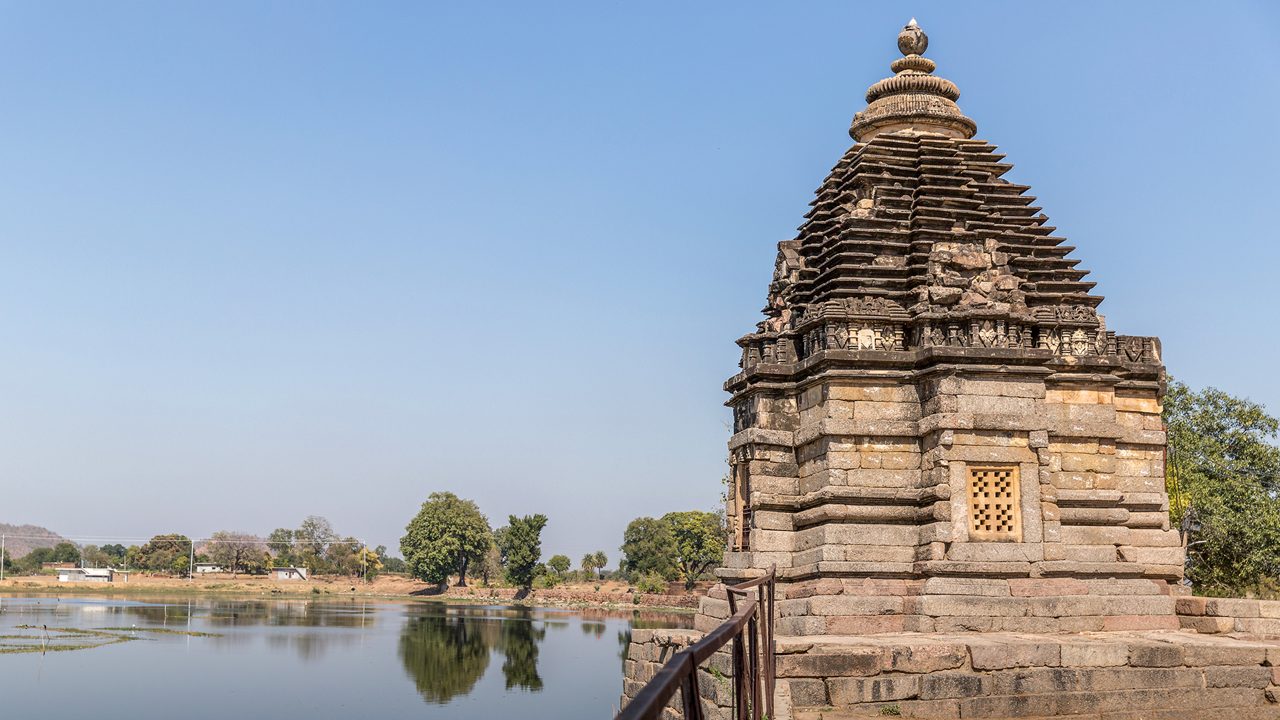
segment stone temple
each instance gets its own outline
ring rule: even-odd
[[[1166,584],[1183,576],[1183,556],[1178,533],[1169,528],[1160,399],[1164,375],[1157,338],[1120,335],[1106,328],[1093,284],[1025,187],[1004,179],[1011,167],[993,144],[975,138],[976,124],[957,107],[957,85],[933,74],[925,33],[913,24],[902,31],[892,76],[872,85],[849,131],[855,142],[823,182],[796,238],[780,243],[764,321],[741,340],[741,371],[727,382],[736,428],[730,444],[732,545],[721,576],[731,582],[774,566],[789,585],[782,630],[797,635],[897,630],[1091,630],[1178,627],[1164,596],[1115,606],[1114,613],[1081,618],[1018,590],[1055,588],[1054,595],[1087,595],[1100,586]],[[992,602],[972,599],[1009,596],[999,606],[1043,608],[1032,618],[991,614]]]
[[[1111,331],[1098,311],[1103,299],[1026,187],[1005,179],[1012,167],[956,104],[961,92],[924,56],[929,40],[914,20],[901,31],[891,76],[872,85],[849,130],[854,141],[818,189],[796,237],[780,243],[762,323],[742,338],[740,371],[726,382],[735,424],[730,444],[729,545],[719,576],[728,585],[777,569],[779,716],[829,719],[882,714],[924,717],[1024,717],[1191,718],[1228,708],[1238,718],[1280,718],[1280,603],[1195,598],[1182,583],[1185,550],[1168,517],[1161,404],[1165,375],[1158,338]],[[729,613],[723,585],[704,598],[693,631],[635,631],[627,663],[624,703],[680,645],[716,627]],[[724,713],[723,664],[701,682],[709,717]]]

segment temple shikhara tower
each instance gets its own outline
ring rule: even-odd
[[[734,417],[728,502],[729,547],[718,576],[730,585],[776,571],[778,717],[814,720],[900,714],[916,717],[1196,718],[1227,711],[1237,718],[1280,718],[1280,602],[1195,598],[1183,584],[1184,548],[1169,521],[1161,414],[1165,375],[1158,338],[1112,331],[1099,312],[1102,301],[1074,249],[1058,234],[1025,186],[1005,179],[1012,167],[957,104],[961,92],[924,56],[929,40],[913,20],[900,34],[891,76],[872,84],[849,130],[854,142],[819,187],[796,237],[780,243],[762,322],[739,340],[741,368],[725,385]],[[693,632],[636,630],[629,648],[623,702],[632,697],[674,651],[723,623],[730,610],[723,584],[703,599]],[[698,677],[706,717],[730,717],[723,676],[732,666],[719,656]]]
[[[1157,338],[1117,334],[1106,327],[1094,285],[1025,186],[1004,179],[1011,167],[993,144],[975,138],[976,124],[955,104],[961,93],[924,55],[929,39],[914,22],[901,32],[892,76],[873,84],[849,131],[855,142],[822,183],[796,238],[780,243],[764,320],[741,340],[741,371],[726,383],[735,420],[729,516],[734,537],[722,576],[732,582],[774,566],[789,585],[781,631],[799,635],[895,630],[1100,630],[1113,626],[1177,627],[1169,597],[1134,598],[1110,614],[1081,615],[1016,590],[1051,587],[1056,595],[1088,595],[1138,580],[1145,589],[1183,577],[1183,553],[1177,532],[1169,527],[1160,400],[1164,375]]]

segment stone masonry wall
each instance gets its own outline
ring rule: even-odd
[[[701,638],[704,633],[685,630],[633,630],[624,663],[623,691],[619,708],[625,707],[675,653],[680,652]],[[699,670],[698,679],[700,698],[704,715],[709,720],[728,720],[731,716],[729,710],[732,700],[732,663],[728,652],[719,652]],[[683,716],[681,705],[682,700],[678,691],[670,700],[663,714],[664,720],[680,720]]]
[[[1176,628],[1171,598],[1132,598],[1099,612],[1097,599],[1109,584],[1129,596],[1169,596],[1183,571],[1183,552],[1177,532],[1170,528],[1164,482],[1164,437],[1156,384],[1117,384],[1115,378],[1029,368],[941,368],[917,375],[819,381],[788,399],[773,391],[753,397],[747,426],[730,443],[735,476],[750,479],[733,490],[746,492],[750,525],[746,550],[728,553],[722,575],[729,582],[778,567],[783,634],[946,630],[976,626],[1035,626],[1036,631],[1098,629],[1099,617],[1105,625],[1138,629]],[[1020,489],[1021,538],[1013,543],[969,538],[968,469],[972,467],[1016,468]],[[1033,585],[1064,596],[1056,601],[1019,596]],[[710,621],[722,616],[714,597],[701,603]],[[1064,582],[1020,583],[1006,581],[1042,578]]]

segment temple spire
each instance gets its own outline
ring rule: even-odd
[[[928,37],[913,17],[897,37],[898,48],[904,57],[895,60],[889,68],[896,74],[871,85],[866,94],[867,108],[856,114],[850,129],[850,135],[859,142],[864,142],[882,133],[904,131],[920,134],[933,133],[951,137],[972,138],[976,131],[976,124],[961,112],[956,103],[961,92],[952,81],[932,75],[937,64],[922,56],[928,46]]]

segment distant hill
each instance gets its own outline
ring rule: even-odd
[[[43,547],[51,547],[67,539],[43,527],[31,525],[15,525],[0,523],[0,533],[5,535],[5,549],[13,560],[19,559],[35,549]]]

